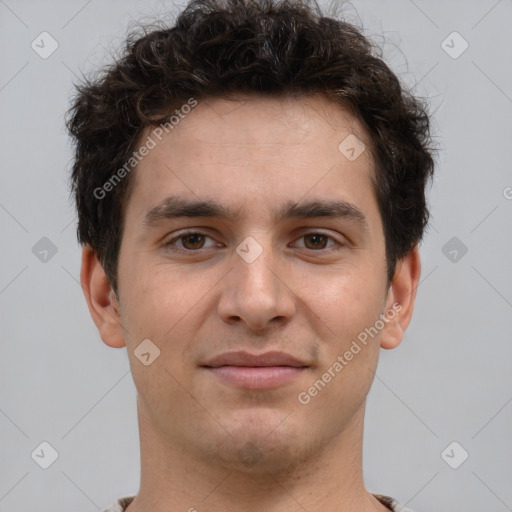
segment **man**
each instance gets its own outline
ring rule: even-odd
[[[323,17],[318,11],[296,1],[202,0],[191,2],[173,26],[129,37],[124,56],[93,80],[79,87],[67,124],[77,146],[72,176],[79,218],[78,235],[83,247],[81,281],[90,312],[105,345],[127,348],[137,392],[142,467],[139,494],[118,500],[108,511],[311,512],[404,510],[395,499],[367,492],[362,478],[362,445],[365,402],[376,370],[380,350],[397,347],[410,321],[420,274],[418,246],[428,219],[424,188],[434,169],[427,116],[422,105],[405,91],[369,43],[352,25]]]

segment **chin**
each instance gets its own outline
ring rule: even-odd
[[[259,410],[233,411],[232,419],[220,421],[230,435],[224,436],[222,441],[212,439],[209,448],[215,446],[214,453],[209,453],[214,457],[228,470],[264,475],[291,472],[304,461],[310,458],[317,452],[318,448],[311,435],[311,430],[306,427],[306,417],[304,425],[296,424],[297,418],[293,412],[274,409],[257,409]]]

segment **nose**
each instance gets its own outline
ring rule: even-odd
[[[218,313],[224,322],[231,324],[243,323],[248,330],[257,331],[268,329],[279,323],[287,324],[296,312],[296,299],[294,289],[294,285],[291,281],[290,265],[272,248],[270,243],[262,245],[262,237],[258,237],[258,243],[262,249],[261,254],[254,260],[240,256],[243,252],[233,254],[233,266],[231,270],[222,281],[222,289],[218,305]],[[250,246],[251,252],[255,248]]]

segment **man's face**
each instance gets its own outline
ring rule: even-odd
[[[152,433],[169,446],[178,446],[199,460],[212,457],[228,468],[246,464],[247,469],[287,466],[321,451],[343,431],[359,426],[379,353],[379,339],[387,325],[356,351],[353,341],[391,307],[387,284],[384,234],[371,179],[373,171],[368,138],[355,118],[322,96],[281,100],[249,95],[237,101],[214,99],[203,101],[160,141],[139,164],[127,207],[118,267],[120,314],[133,375],[139,396],[139,411]],[[173,216],[178,204],[207,202],[222,209],[227,216],[210,216],[204,207],[201,216]],[[133,352],[146,338],[159,348],[161,354],[146,367]],[[339,150],[341,141],[353,133],[368,148],[354,160],[354,138]],[[339,215],[327,215],[299,207],[312,203],[325,204],[324,213],[337,202]],[[310,393],[309,388],[331,368],[331,380]],[[352,348],[353,359],[343,357]],[[343,356],[342,369],[335,364]]]

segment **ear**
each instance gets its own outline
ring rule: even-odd
[[[381,348],[388,349],[396,348],[402,340],[404,333],[410,322],[412,316],[416,294],[421,272],[421,264],[418,246],[415,246],[405,257],[397,262],[397,267],[392,281],[389,288],[386,304],[386,312],[389,320],[382,332],[380,344]]]
[[[109,346],[115,348],[125,347],[125,343],[117,299],[103,268],[95,253],[89,246],[85,246],[82,251],[82,262],[80,278],[82,287],[91,316],[95,324],[104,343]]]

